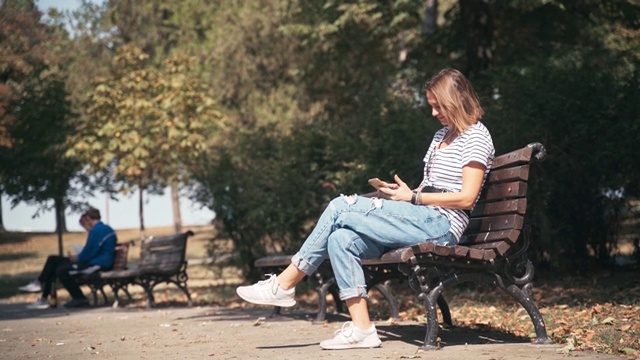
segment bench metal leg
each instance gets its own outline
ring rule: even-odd
[[[119,295],[119,291],[121,290],[126,294],[128,303],[130,303],[134,300],[128,290],[128,283],[112,283],[110,285],[115,298],[114,305],[112,306],[117,307],[118,307],[122,302]]]
[[[155,307],[155,299],[153,294],[153,290],[155,286],[161,283],[173,283],[185,294],[187,298],[187,302],[188,306],[192,306],[192,299],[188,289],[185,282],[169,279],[163,278],[159,280],[153,280],[144,281],[142,285],[147,295],[148,301],[147,308]]]
[[[426,326],[427,328],[424,342],[420,349],[428,351],[437,349],[437,343],[438,325],[436,305],[445,286],[442,283],[433,289],[427,294],[423,292],[418,296],[424,303],[426,314]]]
[[[90,284],[88,284],[91,293],[91,297],[93,302],[93,306],[97,306],[98,305],[97,289],[93,286]]]
[[[453,326],[452,321],[450,310],[450,309],[446,300],[441,293],[440,295],[437,299],[437,303],[438,307],[440,310],[443,317],[443,322],[450,327]]]
[[[270,318],[277,317],[281,315],[281,307],[277,306],[274,306],[272,313],[269,316]]]
[[[374,287],[383,295],[387,302],[389,306],[390,316],[395,320],[400,320],[399,311],[399,307],[398,302],[391,289],[390,284],[390,279],[383,282],[375,285]]]
[[[515,285],[511,285],[503,289],[513,297],[524,307],[532,321],[536,334],[536,338],[535,344],[548,344],[552,343],[548,337],[546,331],[546,326],[537,306],[533,303],[530,288],[531,284],[529,283],[524,287],[524,291],[519,288]]]
[[[337,285],[334,280],[334,282],[328,289],[329,291],[332,295],[334,301],[334,305],[337,313],[345,313],[346,311],[345,306],[345,302],[344,301],[340,299],[339,289]]]
[[[318,312],[316,318],[313,323],[316,324],[323,324],[326,318],[327,306],[326,295],[330,288],[334,284],[335,280],[332,276],[328,279],[324,279],[320,274],[316,274],[315,278],[318,285],[316,288],[316,292],[318,293],[319,301],[319,305]],[[338,298],[336,301],[340,301]]]

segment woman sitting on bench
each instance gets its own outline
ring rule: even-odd
[[[419,187],[413,190],[396,175],[393,183],[381,182],[376,185],[377,191],[375,197],[341,196],[331,201],[321,216],[316,226],[288,267],[278,275],[250,286],[238,287],[237,292],[242,299],[256,304],[289,307],[294,305],[295,285],[305,277],[312,275],[325,260],[329,258],[340,292],[340,299],[345,301],[352,320],[337,331],[335,337],[321,342],[320,346],[325,349],[371,348],[381,345],[375,326],[371,323],[368,312],[366,283],[360,259],[377,257],[391,249],[410,246],[429,241],[442,245],[455,245],[469,223],[468,211],[474,207],[494,158],[494,148],[490,133],[480,120],[484,113],[475,92],[466,77],[455,69],[444,69],[425,83],[424,88],[433,115],[444,127],[435,133],[425,157],[424,177]]]

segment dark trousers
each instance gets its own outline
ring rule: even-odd
[[[88,266],[85,264],[73,264],[69,258],[55,255],[51,255],[47,259],[38,280],[42,285],[42,297],[47,298],[51,292],[53,283],[58,279],[63,285],[73,299],[86,299],[79,286],[72,276],[68,272],[73,269],[78,269],[80,270]]]

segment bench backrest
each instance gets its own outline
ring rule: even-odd
[[[186,246],[187,238],[194,233],[188,230],[187,232],[173,235],[158,237],[151,237],[143,241],[141,245],[139,268],[143,273],[158,274],[174,274],[179,272],[185,262],[186,254]]]
[[[471,215],[469,224],[458,245],[454,246],[439,246],[432,243],[423,243],[413,248],[414,254],[422,253],[484,261],[492,261],[498,257],[504,255],[518,240],[522,231],[527,207],[527,184],[529,177],[529,165],[533,157],[540,159],[544,156],[544,148],[539,143],[533,143],[523,148],[496,157],[484,187],[479,201]]]
[[[127,269],[128,263],[128,255],[130,244],[128,243],[117,243],[115,246],[114,262],[111,270],[123,270]]]

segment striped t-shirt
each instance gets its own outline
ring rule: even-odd
[[[462,188],[462,168],[473,161],[480,163],[486,167],[484,183],[492,165],[495,152],[491,136],[488,130],[480,121],[463,131],[449,146],[442,149],[438,149],[439,144],[448,132],[450,127],[445,127],[436,132],[425,157],[424,177],[421,186],[431,186],[458,193]],[[451,226],[451,232],[458,241],[469,223],[469,219],[464,210],[438,207],[434,207],[449,219]]]

